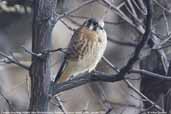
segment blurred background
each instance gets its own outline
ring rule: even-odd
[[[107,6],[100,0],[98,2],[94,2],[82,7],[70,15],[63,18],[55,24],[55,26],[52,32],[52,39],[53,49],[62,48],[66,48],[74,31],[70,29],[76,29],[88,18],[93,17],[104,18],[105,22],[105,27],[108,37],[108,44],[104,56],[113,64],[119,68],[124,66],[132,55],[137,44],[141,39],[142,33],[144,26],[145,18],[146,6],[143,0],[138,0],[130,2],[132,0],[107,0],[112,4],[119,7],[121,11],[125,13],[126,17],[131,20],[136,26],[134,27],[129,24],[114,11]],[[84,85],[67,91],[62,92],[59,96],[66,110],[70,112],[78,111],[82,112],[87,111],[107,111],[108,109],[112,109],[112,114],[138,114],[144,110],[143,98],[136,93],[131,89],[130,89],[125,81],[118,81],[120,82],[110,83],[98,82]],[[24,51],[24,48],[31,50],[32,30],[32,23],[33,13],[32,6],[34,5],[32,0],[0,0],[0,51],[5,53],[10,56],[14,57],[25,64],[30,65],[31,55]],[[29,105],[30,91],[30,82],[29,75],[27,71],[15,65],[4,63],[3,58],[1,56],[0,69],[0,112],[9,111],[27,111]],[[162,41],[170,37],[171,25],[171,1],[167,0],[154,0],[153,7],[153,29],[158,36]],[[89,0],[58,0],[56,12],[59,15],[81,5],[83,3]],[[53,80],[63,59],[63,53],[58,52],[51,54],[51,78]],[[139,91],[141,88],[141,77],[137,74],[129,74],[131,78],[129,80]],[[97,70],[109,73],[115,73],[111,68],[102,61],[98,64]],[[55,99],[49,100],[49,112],[60,111],[56,102]],[[140,59],[141,60],[151,53],[151,48],[146,45],[141,54]],[[163,50],[169,62],[170,60],[170,55],[169,41],[163,46],[169,46]],[[137,17],[132,18],[133,10],[129,11],[131,4],[128,3],[132,3],[135,9]],[[139,68],[139,60],[134,67]],[[134,2],[138,4],[140,9],[137,8]],[[159,103],[159,106],[161,101],[154,101]]]

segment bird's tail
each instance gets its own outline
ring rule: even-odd
[[[58,83],[64,82],[64,81],[68,79],[68,78],[71,74],[70,69],[66,68],[64,71],[64,73],[63,71],[58,81]]]
[[[55,78],[55,81],[53,82],[57,83],[61,76],[64,70],[65,64],[66,64],[66,60],[64,58],[64,62],[63,60],[61,67],[60,65],[60,68]]]
[[[55,79],[55,83],[60,83],[66,81],[64,80],[68,80],[66,79],[71,75],[72,67],[69,66],[69,64],[67,64],[66,60],[64,60],[60,68],[58,73],[57,74],[56,78]]]

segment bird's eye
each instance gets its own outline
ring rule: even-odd
[[[94,21],[93,25],[96,26],[99,24],[95,22]]]

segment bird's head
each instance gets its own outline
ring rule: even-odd
[[[88,29],[96,31],[99,30],[103,30],[104,25],[104,21],[103,20],[99,20],[94,18],[92,18],[88,19],[86,22],[85,20],[84,27],[85,25]]]

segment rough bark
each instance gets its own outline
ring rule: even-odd
[[[33,16],[32,37],[32,51],[35,53],[39,53],[43,51],[45,49],[49,49],[51,46],[51,32],[54,24],[53,23],[53,14],[55,10],[56,6],[57,0],[34,0],[34,4],[33,2],[34,8]],[[49,55],[47,54],[40,57],[32,56],[32,64],[30,69],[31,83],[31,97],[30,102],[29,111],[40,112],[46,112],[48,108],[48,91],[50,83],[50,74],[49,59]]]

